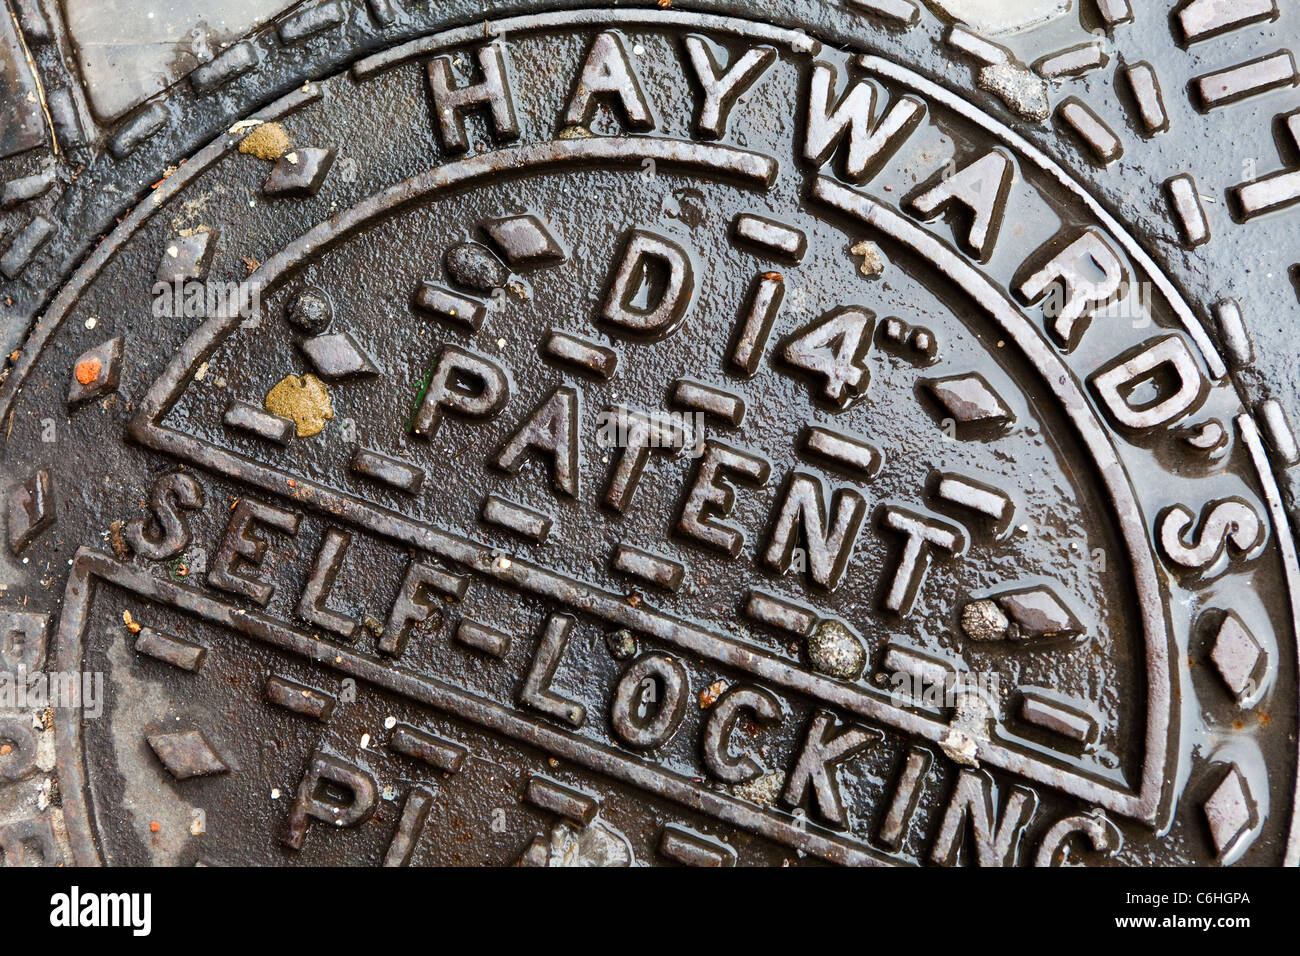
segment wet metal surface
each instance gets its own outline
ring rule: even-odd
[[[121,221],[61,280],[1,385],[7,526],[0,667],[69,675],[83,699],[47,710],[15,699],[1,736],[0,826],[38,830],[46,859],[87,863],[634,865],[1295,863],[1298,567],[1288,512],[1286,397],[1257,416],[1242,372],[1256,331],[1221,288],[1208,306],[1173,256],[1117,210],[1107,190],[1131,181],[1129,139],[1097,97],[1057,98],[1055,84],[1103,58],[1059,51],[1088,24],[1071,13],[1037,26],[1062,44],[1034,52],[1023,29],[943,46],[947,78],[934,56],[852,50],[827,30],[675,8],[545,12],[369,44],[347,71],[288,85],[252,119],[226,113],[213,140],[151,172],[142,202],[127,173],[189,106],[164,96],[95,147],[117,157],[117,179],[92,170]],[[1021,87],[972,94],[969,67],[1037,77],[1051,96],[1070,162],[1027,141]],[[1157,183],[1188,256],[1219,229],[1194,186]],[[276,25],[286,48],[355,27],[363,12],[319,3]],[[32,233],[35,215],[4,258],[15,277],[62,235]],[[268,120],[282,126],[288,149],[240,151],[238,144]],[[1282,205],[1287,184],[1276,182],[1242,201]],[[1114,167],[1104,189],[1079,172]]]

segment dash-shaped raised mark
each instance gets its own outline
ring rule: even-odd
[[[236,399],[229,404],[223,418],[223,423],[229,427],[241,430],[281,445],[287,444],[295,432],[295,423],[290,419],[275,415],[245,401]]]
[[[662,831],[658,849],[661,856],[668,860],[685,866],[711,868],[731,867],[735,865],[736,857],[735,851],[724,844],[707,838],[675,825],[667,825]]]
[[[1034,63],[1033,67],[1042,77],[1050,79],[1077,76],[1105,66],[1109,61],[1109,57],[1098,43],[1085,43],[1065,49],[1041,58]]]
[[[919,20],[919,11],[917,5],[909,0],[849,0],[850,6],[904,27],[914,26]]]
[[[1279,14],[1276,0],[1192,0],[1179,10],[1177,15],[1184,41],[1188,43],[1205,39],[1264,20],[1276,19]]]
[[[674,592],[679,589],[684,578],[686,568],[682,564],[657,554],[624,544],[619,544],[612,559],[611,566],[615,571],[635,577],[654,586]]]
[[[491,627],[465,617],[458,624],[455,634],[456,639],[459,643],[497,658],[502,658],[507,654],[512,643],[512,635],[506,631]]]
[[[494,657],[503,657],[510,653],[511,637],[510,633],[464,617],[456,627],[456,639],[459,643]]]
[[[385,855],[383,863],[384,867],[401,867],[409,865],[419,836],[423,829],[434,800],[433,794],[428,788],[421,786],[414,786],[406,798],[396,831]]]
[[[1212,311],[1221,341],[1231,364],[1237,368],[1245,367],[1253,362],[1255,358],[1254,349],[1238,302],[1234,299],[1228,298],[1215,303],[1212,307]]]
[[[16,279],[40,250],[53,234],[55,228],[52,222],[42,216],[36,216],[19,231],[6,252],[0,259],[0,272],[8,279]]]
[[[900,645],[888,645],[882,658],[882,669],[887,673],[903,674],[911,679],[913,689],[920,692],[912,696],[918,699],[922,697],[925,690],[929,688],[945,688],[955,675],[956,671],[952,664],[946,661]]]
[[[407,724],[398,724],[393,730],[390,740],[390,746],[395,752],[421,761],[445,773],[456,773],[461,769],[469,752],[466,747],[417,729]]]
[[[117,159],[123,159],[166,126],[171,115],[164,105],[158,102],[141,111],[121,126],[116,134],[109,142],[109,151]]]
[[[1107,165],[1117,159],[1122,153],[1122,146],[1117,136],[1100,118],[1092,109],[1076,98],[1070,97],[1057,108],[1057,115],[1060,121],[1077,135],[1080,140],[1087,146],[1094,158],[1103,165]]]
[[[1014,509],[1010,498],[1004,493],[989,486],[955,474],[941,474],[936,485],[935,495],[940,499],[984,515],[992,519],[1000,526],[1005,526],[1011,519]]]
[[[264,697],[268,702],[308,717],[323,721],[327,720],[332,713],[336,702],[332,696],[318,689],[277,676],[272,676],[267,680],[264,690]]]
[[[417,290],[414,297],[414,304],[420,310],[440,320],[477,330],[483,322],[486,310],[483,303],[432,283],[423,282]]]
[[[1124,67],[1123,71],[1136,104],[1140,121],[1147,135],[1151,135],[1168,129],[1169,122],[1157,76],[1153,67],[1148,62],[1139,62]]]
[[[425,475],[423,469],[398,459],[364,447],[358,447],[349,463],[349,471],[410,494],[416,494],[421,488]]]
[[[1022,690],[1021,717],[1028,722],[1085,745],[1095,739],[1098,730],[1096,720],[1081,708],[1062,703],[1052,698],[1031,690]]]
[[[1010,51],[1005,48],[982,37],[977,33],[957,24],[949,29],[946,40],[949,45],[985,64],[991,65],[1008,63],[1011,59]]]
[[[1109,26],[1132,21],[1133,15],[1129,0],[1095,0],[1098,13],[1102,20]]]
[[[944,707],[944,694],[936,699],[924,692],[932,688],[945,688],[955,683],[956,670],[949,662],[909,648],[891,644],[885,650],[882,660],[882,670],[886,673],[906,675],[910,679],[912,700]]]
[[[494,495],[489,495],[484,499],[481,511],[481,517],[484,522],[507,530],[540,543],[546,540],[553,523],[549,516]]]
[[[760,590],[751,590],[744,608],[746,616],[760,623],[803,637],[809,636],[821,617],[807,608],[787,599]]]
[[[554,330],[548,333],[541,346],[541,352],[544,356],[604,379],[610,378],[616,369],[618,356],[614,350],[572,335]]]
[[[794,263],[802,259],[807,247],[806,236],[802,231],[773,220],[749,214],[740,214],[735,219],[733,225],[733,233],[736,238],[746,244],[766,251],[782,260]]]
[[[1193,178],[1190,174],[1184,173],[1171,178],[1164,183],[1171,209],[1184,245],[1188,248],[1193,248],[1209,240],[1210,234],[1207,217]]]
[[[586,826],[593,820],[598,809],[598,801],[592,796],[567,787],[543,777],[535,776],[529,779],[524,795],[525,800],[536,807],[563,817],[581,826]]]
[[[280,40],[287,45],[296,44],[343,23],[347,15],[347,10],[343,3],[332,0],[311,7],[284,20],[279,27]]]
[[[258,64],[259,56],[258,49],[254,41],[248,40],[237,44],[223,51],[207,63],[196,68],[190,75],[190,82],[195,92],[201,95],[219,87],[246,73]]]
[[[678,407],[702,412],[733,427],[741,424],[745,413],[745,402],[740,396],[688,379],[678,379],[674,384],[671,401]]]
[[[198,672],[206,656],[206,649],[202,646],[150,627],[142,627],[137,635],[134,647],[137,652],[154,658],[175,667],[191,672]]]
[[[883,456],[875,446],[861,439],[820,426],[808,426],[802,437],[802,446],[808,453],[831,464],[855,473],[866,479],[871,479],[879,472],[883,462]]]
[[[1283,50],[1264,57],[1219,71],[1194,78],[1191,85],[1202,107],[1208,109],[1219,107],[1280,87],[1294,85],[1296,81],[1296,70],[1293,56],[1289,51]]]
[[[6,182],[0,192],[0,208],[8,209],[41,196],[48,192],[55,182],[54,169],[48,169],[41,172]]]

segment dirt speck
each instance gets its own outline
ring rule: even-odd
[[[290,149],[290,139],[280,123],[268,122],[260,125],[245,136],[238,145],[239,152],[261,159],[271,161],[277,160]]]
[[[264,407],[268,412],[294,421],[298,437],[310,437],[322,431],[327,421],[334,417],[329,394],[323,382],[314,375],[308,374],[300,377],[292,374],[286,376],[272,388],[265,398]]]

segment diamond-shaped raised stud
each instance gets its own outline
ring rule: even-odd
[[[301,348],[321,376],[330,380],[350,377],[371,376],[378,374],[377,366],[346,331],[315,336],[301,341]]]
[[[200,730],[186,730],[179,732],[147,735],[147,741],[161,762],[176,780],[181,780],[224,773],[228,771],[228,766],[217,754]]]
[[[185,236],[175,238],[165,249],[156,274],[157,281],[168,283],[190,280],[203,280],[206,276],[216,245],[216,232],[205,228]]]
[[[1239,856],[1246,847],[1242,840],[1255,822],[1255,803],[1251,795],[1248,782],[1236,764],[1232,764],[1228,772],[1219,785],[1206,801],[1203,808],[1209,825],[1212,839],[1220,858]]]
[[[1014,421],[1014,415],[989,383],[978,372],[925,381],[924,385],[940,406],[945,417],[951,418],[959,432],[969,430],[981,433],[1003,431]]]
[[[39,534],[55,522],[54,494],[51,473],[48,468],[39,470],[26,481],[10,490],[7,501],[8,535],[11,550],[17,555]]]
[[[1210,656],[1225,684],[1243,707],[1252,706],[1257,702],[1260,688],[1255,676],[1266,656],[1261,646],[1235,613],[1227,611],[1214,638]]]
[[[324,180],[334,160],[333,149],[306,147],[289,151],[278,159],[263,187],[264,194],[268,196],[295,196],[300,197],[314,195]]]
[[[68,404],[74,406],[116,389],[120,376],[124,340],[120,336],[109,340],[83,353],[74,364],[68,392]]]

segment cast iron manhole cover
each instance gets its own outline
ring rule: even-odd
[[[748,18],[655,8],[546,13],[420,35],[301,84],[173,166],[54,289],[0,389],[9,564],[0,653],[6,672],[48,673],[49,710],[14,697],[0,720],[0,778],[13,782],[0,834],[3,855],[83,863],[754,864],[1295,862],[1297,565],[1292,533],[1255,411],[1232,373],[1242,343],[1213,341],[1195,305],[1095,191],[1011,126],[1047,116],[1049,83],[1092,62],[1082,47],[1033,72],[965,30],[944,27],[949,56],[983,56],[979,84],[1005,101],[997,110],[956,93],[967,67],[942,84],[890,58]],[[1103,168],[1121,147],[1090,103],[1057,103],[1054,119]],[[1170,180],[1189,248],[1204,225],[1194,184]],[[1161,119],[1141,73],[1132,74],[1134,125]],[[902,32],[917,20],[911,3],[869,3]],[[1241,202],[1282,201],[1272,180]]]

